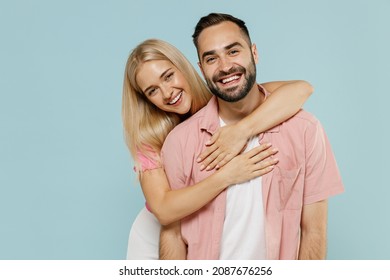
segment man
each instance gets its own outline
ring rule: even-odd
[[[161,238],[162,248],[174,248],[178,242],[184,242],[187,246],[187,259],[325,259],[326,250],[327,197],[343,192],[341,178],[329,142],[319,122],[309,113],[301,111],[297,115],[280,125],[250,140],[246,150],[253,148],[263,142],[269,142],[279,150],[278,154],[279,162],[272,172],[243,184],[230,187],[207,205],[181,222],[181,241],[179,232],[172,235],[162,232]],[[172,188],[179,189],[198,182],[207,177],[210,173],[201,169],[196,160],[206,142],[220,125],[235,123],[249,114],[263,102],[268,94],[262,87],[256,84],[256,65],[258,58],[256,46],[251,43],[249,34],[244,22],[227,14],[209,14],[198,22],[193,37],[198,53],[200,68],[211,91],[215,95],[205,107],[185,122],[179,125],[168,135],[162,150],[162,156],[166,173]]]

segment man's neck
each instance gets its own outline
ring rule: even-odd
[[[235,123],[239,121],[253,112],[256,108],[262,104],[265,98],[264,93],[258,89],[257,83],[255,84],[245,98],[241,99],[240,101],[234,102],[228,102],[218,98],[218,109],[219,115],[226,124],[231,124]]]

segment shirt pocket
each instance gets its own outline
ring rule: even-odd
[[[304,178],[303,173],[301,167],[292,169],[283,169],[276,166],[274,174],[276,181],[278,185],[280,199],[279,210],[301,210],[303,203],[303,196]]]

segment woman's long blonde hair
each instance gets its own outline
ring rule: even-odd
[[[204,82],[191,64],[177,48],[164,41],[155,39],[149,39],[138,45],[131,53],[127,61],[124,78],[122,102],[122,115],[125,140],[138,170],[140,166],[138,158],[138,153],[140,152],[151,159],[159,162],[159,153],[165,139],[168,134],[181,120],[177,114],[163,111],[158,108],[147,99],[136,82],[137,71],[142,64],[148,61],[159,60],[165,60],[171,62],[184,76],[190,86],[192,97],[192,102],[190,112],[192,115],[205,105],[211,97],[210,93]]]

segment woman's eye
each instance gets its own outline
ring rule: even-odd
[[[157,90],[158,89],[154,88],[150,90],[149,89],[148,94],[149,96],[153,96],[157,91]]]
[[[167,81],[171,80],[174,74],[174,72],[170,72],[172,73],[167,74],[165,78],[165,81]]]

